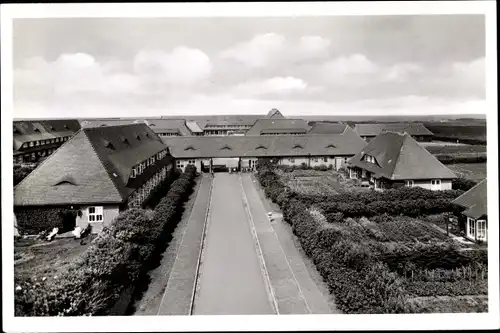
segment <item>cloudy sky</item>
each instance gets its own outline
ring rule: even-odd
[[[13,27],[15,117],[148,116],[194,114],[261,114],[278,107],[285,115],[372,114],[474,112],[483,107],[485,96],[485,36],[484,17],[479,15],[387,16],[264,18],[224,18],[98,19],[15,19]]]

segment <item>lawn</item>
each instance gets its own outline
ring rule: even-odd
[[[43,240],[39,240],[31,238],[22,238],[16,241],[14,245],[14,268],[16,277],[25,275],[36,276],[51,275],[70,263],[87,249],[95,235],[90,235],[83,240],[83,246],[81,243],[82,240],[76,240],[72,238],[66,238],[56,239],[50,242]]]
[[[423,124],[434,134],[435,139],[450,141],[457,141],[464,143],[478,144],[486,142],[486,121],[471,121],[465,122],[454,121],[447,123],[433,123],[431,122]]]
[[[345,175],[340,172],[334,170],[322,171],[310,169],[305,170],[297,169],[292,171],[284,172],[281,170],[276,170],[282,180],[295,192],[306,195],[333,195],[344,192],[361,191],[367,191],[367,189],[358,187],[354,185],[354,181],[345,177]]]
[[[432,142],[428,143],[421,143],[430,153],[435,154],[450,154],[471,153],[482,153],[487,151],[487,145],[473,145],[459,144],[439,143]]]
[[[482,180],[487,177],[487,167],[486,163],[465,163],[461,164],[450,164],[446,166],[449,168],[459,176],[463,177],[467,179],[478,181]]]

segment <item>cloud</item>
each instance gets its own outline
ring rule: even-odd
[[[340,76],[344,77],[350,75],[374,74],[379,71],[379,67],[365,56],[360,54],[355,54],[353,55],[340,57],[327,62],[324,64],[322,70],[324,70],[327,75],[333,74],[336,76]]]
[[[308,60],[321,58],[327,56],[330,41],[319,36],[304,36],[297,40],[287,40],[284,36],[273,33],[267,33],[254,36],[251,40],[238,43],[227,49],[221,51],[220,56],[222,59],[231,60],[252,68],[262,68],[270,66],[286,66],[291,64]]]
[[[395,65],[388,68],[385,72],[382,80],[390,82],[403,82],[408,81],[414,79],[418,79],[418,76],[423,73],[423,69],[420,65],[413,63],[400,63]]]
[[[312,87],[302,79],[293,77],[273,77],[273,78],[262,80],[255,80],[242,83],[229,91],[237,97],[263,97],[278,96],[291,98],[293,94],[295,96],[321,91],[321,87]]]
[[[197,84],[208,79],[212,72],[212,64],[208,56],[203,52],[197,49],[192,49],[181,46],[174,49],[172,52],[168,53],[162,51],[148,50],[139,52],[134,59],[134,72],[138,75],[146,80],[152,80],[169,84],[187,86]]]
[[[160,51],[141,51],[135,57],[130,69],[118,60],[109,60],[103,63],[98,62],[93,56],[85,53],[61,54],[54,62],[48,62],[39,57],[31,58],[26,60],[23,67],[14,70],[14,78],[17,89],[17,95],[24,93],[30,94],[35,90],[42,91],[46,94],[64,95],[77,93],[116,94],[160,94],[166,91],[188,89],[193,86],[206,84],[212,72],[212,64],[207,55],[200,50],[183,47],[177,47],[171,53]]]

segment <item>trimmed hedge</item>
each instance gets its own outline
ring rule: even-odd
[[[397,274],[390,271],[387,265],[376,260],[372,253],[365,248],[355,243],[343,240],[341,235],[336,229],[327,227],[314,219],[308,211],[308,205],[298,199],[298,195],[290,191],[280,182],[276,174],[270,170],[262,168],[258,174],[258,179],[271,199],[279,205],[283,213],[284,220],[292,226],[293,233],[297,236],[304,251],[313,261],[324,280],[336,297],[336,302],[342,311],[349,313],[406,313],[414,311],[411,305],[405,301],[407,296],[403,288],[403,281]]]
[[[22,288],[15,291],[15,316],[70,316],[93,315],[109,315],[111,310],[127,290],[134,288],[151,264],[166,232],[171,229],[170,225],[175,223],[176,217],[192,188],[196,174],[195,168],[186,168],[186,172],[173,183],[166,197],[162,199],[151,217],[148,211],[134,208],[123,212],[95,238],[90,246],[76,262],[70,264],[62,271],[55,273],[59,277],[51,276],[44,281],[36,281],[30,277],[15,276],[15,285]]]
[[[283,213],[284,221],[290,224],[306,255],[311,258],[330,290],[335,295],[337,304],[341,310],[347,313],[414,313],[426,311],[409,301],[409,297],[420,296],[435,293],[441,295],[460,295],[464,292],[478,294],[485,293],[486,279],[472,283],[458,277],[448,285],[443,281],[411,280],[406,279],[406,273],[413,271],[419,274],[434,270],[444,271],[451,277],[455,268],[462,269],[466,267],[485,267],[487,263],[487,251],[462,252],[449,242],[438,243],[406,242],[390,242],[385,234],[366,237],[362,233],[368,231],[346,216],[384,213],[374,217],[371,221],[375,223],[382,223],[389,219],[399,219],[388,214],[405,214],[416,215],[442,209],[462,191],[435,192],[418,188],[402,188],[382,192],[360,193],[350,193],[327,196],[304,196],[291,191],[270,168],[261,168],[257,176],[268,197],[279,205]],[[326,220],[313,216],[308,210],[312,205],[331,209]],[[468,288],[461,288],[468,283]],[[422,291],[418,293],[420,285]]]
[[[55,208],[41,207],[43,208],[33,207],[15,207],[14,211],[17,221],[18,231],[22,234],[37,234],[44,231],[51,230],[56,227],[64,231],[64,222],[68,215],[73,215],[77,214],[77,211],[59,207]]]

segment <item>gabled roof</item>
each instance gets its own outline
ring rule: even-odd
[[[78,121],[79,120],[66,119],[62,120],[49,120],[17,121],[13,121],[13,137],[14,149],[17,150],[26,142],[44,140],[60,137],[71,136],[78,131],[81,127]]]
[[[465,215],[472,218],[477,219],[487,215],[487,179],[484,179],[466,192],[454,200],[453,203],[467,209],[462,213]]]
[[[344,135],[284,136],[216,136],[194,137],[166,137],[162,138],[163,142],[168,146],[173,157],[178,158],[205,158],[228,157],[251,157],[310,156],[351,156],[364,147],[366,142],[353,132],[349,132]]]
[[[348,125],[340,123],[322,122],[316,122],[309,130],[307,133],[312,135],[313,134],[322,134],[324,135],[329,134],[342,134],[346,129]]]
[[[348,162],[353,165],[374,173],[375,177],[382,177],[393,180],[441,179],[451,179],[456,178],[456,175],[413,139],[410,135],[392,132],[386,132],[377,136],[371,141],[359,152]],[[366,154],[375,158],[376,162],[375,164],[364,161],[363,158]]]
[[[207,124],[214,125],[222,124],[231,125],[241,125],[250,126],[254,124],[257,119],[262,118],[262,115],[214,115],[210,116],[186,116],[182,117],[187,121],[194,121],[203,129]],[[172,119],[173,117],[164,116],[162,119]]]
[[[196,121],[186,121],[186,125],[191,132],[194,133],[203,133],[203,131]]]
[[[419,123],[383,123],[373,124],[365,123],[355,124],[354,130],[361,136],[375,136],[386,131],[389,132],[399,132],[403,133],[405,132],[412,136],[418,136],[433,135],[433,133],[426,128],[423,124]]]
[[[15,188],[14,202],[15,206],[38,205],[51,205],[97,203],[121,203],[136,189],[128,184],[132,167],[163,150],[167,148],[147,124],[136,124],[87,128],[82,129],[44,161],[19,184]]]
[[[277,109],[272,109],[267,113],[266,118],[273,119],[283,119],[285,118],[281,112]]]
[[[186,124],[186,119],[172,119],[150,118],[125,118],[121,119],[113,118],[107,119],[82,119],[81,121],[82,127],[93,127],[114,126],[132,124],[140,123],[144,123],[151,127],[154,132],[156,133],[175,132],[179,132],[181,135],[186,136],[192,135],[192,133]]]
[[[309,127],[306,121],[301,119],[258,119],[255,123],[246,133],[247,136],[256,136],[260,135],[264,132],[265,133],[276,132],[277,130],[281,130],[284,133],[308,132]]]

